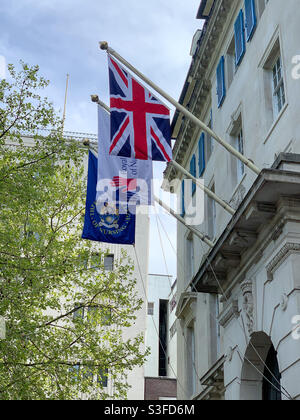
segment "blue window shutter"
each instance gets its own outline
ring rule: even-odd
[[[203,174],[205,170],[205,135],[203,132],[200,137],[198,146],[199,156],[199,162],[198,160],[199,168],[199,176],[200,178]]]
[[[184,217],[185,215],[185,204],[184,200],[185,190],[185,185],[184,181],[186,180],[182,180],[181,189],[181,217]]]
[[[255,0],[245,0],[245,21],[246,35],[247,41],[248,43],[251,39],[255,31],[257,23],[257,20],[255,6]]]
[[[195,178],[197,174],[196,173],[196,157],[194,154],[193,156],[190,163],[190,170],[191,176],[192,174]],[[192,188],[192,194],[193,196],[196,190],[196,185],[193,181]]]
[[[236,61],[236,65],[239,66],[245,53],[246,47],[245,42],[244,21],[244,15],[243,10],[241,10],[236,21],[234,26],[235,34],[235,45]]]
[[[225,78],[225,63],[224,56],[222,56],[220,60],[219,64],[217,68],[217,87],[218,103],[218,107],[220,108],[224,100],[226,95]]]

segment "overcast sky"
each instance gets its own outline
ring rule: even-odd
[[[70,74],[65,130],[92,133],[97,133],[97,119],[95,106],[90,100],[90,94],[98,94],[101,99],[108,103],[108,77],[106,53],[99,49],[98,42],[105,40],[117,51],[142,72],[172,96],[178,99],[184,83],[191,60],[189,53],[194,32],[202,25],[195,17],[201,0],[14,0],[1,0],[0,5],[0,55],[4,56],[7,63],[17,64],[20,59],[30,64],[38,64],[43,75],[52,82],[46,94],[53,102],[56,108],[62,112],[63,108],[66,82],[66,73]],[[151,216],[151,242],[149,271],[153,273],[166,274],[166,270],[156,225],[156,219]],[[175,253],[168,240],[167,235],[163,233],[164,249],[168,264],[168,274],[176,275],[176,262]],[[176,246],[176,230],[170,216],[160,216],[174,247]],[[156,176],[162,176],[164,165],[156,165]]]

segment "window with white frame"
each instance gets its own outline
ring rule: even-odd
[[[207,133],[206,132],[205,150],[205,161],[208,162],[213,152],[214,148],[214,141],[212,137]],[[207,125],[210,129],[213,129],[212,112],[210,109],[209,118]]]
[[[192,322],[187,329],[186,346],[187,346],[186,350],[187,356],[187,373],[188,387],[189,393],[191,397],[195,394],[197,389],[196,386],[197,381],[196,362],[196,352],[195,331],[194,322]]]
[[[193,234],[189,234],[186,241],[186,267],[187,283],[191,281],[193,279],[194,273],[194,243]]]
[[[242,127],[235,138],[235,147],[236,149],[239,153],[244,154],[244,145],[243,132]],[[236,159],[236,174],[237,182],[238,184],[241,180],[245,172],[245,166],[241,160],[240,159]]]
[[[113,271],[114,269],[114,256],[113,254],[109,254],[109,255],[104,256],[104,269],[107,271]]]
[[[262,65],[264,72],[264,90],[265,112],[267,126],[268,130],[272,124],[277,118],[286,103],[286,94],[284,76],[284,69],[278,33],[276,38],[274,35],[274,40],[265,55]]]
[[[147,310],[148,315],[153,316],[154,314],[154,302],[148,302],[148,312]]]
[[[97,378],[97,382],[104,388],[106,388],[108,385],[108,370],[107,368],[103,369],[104,368],[99,368],[98,371]]]
[[[273,65],[272,72],[273,95],[273,103],[274,115],[275,117],[279,114],[283,107],[286,101],[285,96],[285,91],[283,75],[282,62],[281,55],[279,54],[275,61],[275,64]]]
[[[227,88],[228,90],[232,83],[236,72],[235,53],[235,36],[233,36],[226,53],[226,61],[225,59],[226,65],[226,80]]]
[[[231,122],[229,126],[227,131],[230,136],[230,143],[240,154],[244,155],[244,136],[242,119],[241,104],[235,112],[231,117]],[[242,161],[231,154],[227,157],[230,159],[230,171],[232,182],[232,187],[235,188],[241,181],[244,175],[245,171],[245,166]]]

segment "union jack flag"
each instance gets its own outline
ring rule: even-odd
[[[148,90],[137,81],[114,60],[108,54],[110,89],[111,127],[111,137],[110,154],[113,155],[143,160],[165,161],[169,162],[172,158],[170,119],[170,110],[161,102]]]

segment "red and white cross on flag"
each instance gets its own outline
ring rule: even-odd
[[[118,63],[108,54],[110,90],[111,126],[111,137],[110,154],[113,155],[143,160],[166,161],[172,161],[171,135],[170,122],[170,110],[147,89],[143,86],[134,78]]]

